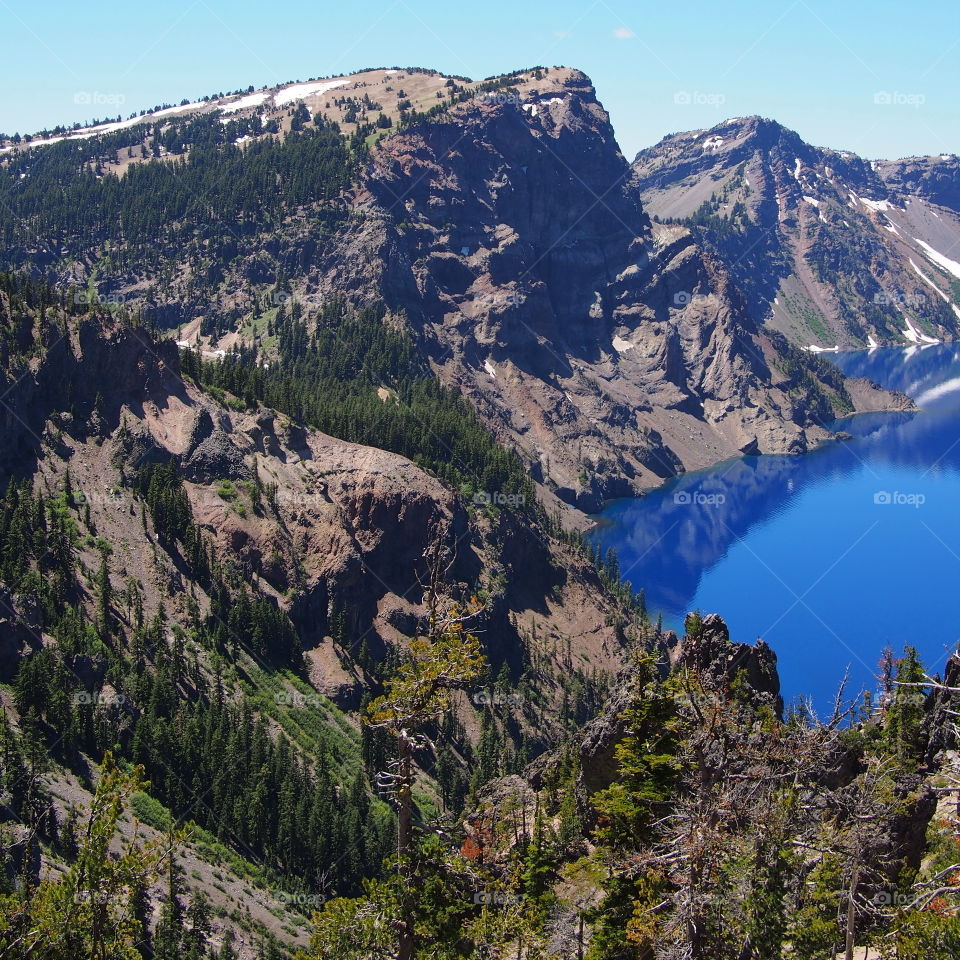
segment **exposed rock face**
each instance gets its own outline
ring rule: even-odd
[[[710,614],[704,618],[695,635],[679,638],[671,631],[664,636],[665,659],[662,665],[662,674],[688,666],[708,683],[713,682],[717,688],[727,688],[742,672],[745,692],[758,703],[768,703],[781,715],[782,704],[775,652],[762,640],[754,645],[731,643],[728,629],[721,616]],[[586,726],[580,749],[581,772],[578,787],[587,797],[606,787],[617,778],[616,746],[627,733],[623,713],[635,697],[640,679],[636,668],[629,666],[616,677],[611,695],[600,715]]]
[[[870,339],[878,343],[924,342],[922,338],[953,338],[960,327],[960,298],[952,284],[960,275],[960,266],[950,254],[960,239],[960,161],[955,157],[868,162],[848,152],[815,148],[775,121],[754,117],[729,120],[711,129],[671,135],[638,155],[632,169],[647,210],[661,219],[693,220],[698,238],[727,264],[737,283],[749,296],[749,311],[756,322],[770,324],[801,346],[865,346]]]
[[[710,614],[703,619],[695,633],[679,639],[671,631],[666,635],[668,655],[672,669],[690,668],[718,689],[725,689],[741,675],[745,683],[745,690],[756,700],[774,705],[779,716],[783,713],[776,653],[761,639],[754,645],[731,642],[728,627],[718,614]]]
[[[462,103],[436,122],[421,123],[384,140],[375,151],[354,206],[360,217],[344,235],[338,256],[327,265],[326,287],[381,296],[394,311],[407,314],[444,380],[465,392],[503,440],[518,447],[532,463],[535,476],[556,486],[560,497],[588,511],[605,499],[647,487],[673,475],[742,452],[800,452],[826,437],[814,412],[819,404],[781,372],[779,348],[755,321],[721,261],[704,253],[686,228],[651,224],[589,80],[576,70],[556,69],[517,77],[515,90]]]
[[[887,186],[898,194],[922,198],[935,205],[948,208],[956,213],[960,213],[960,157],[952,154],[932,157],[914,157],[891,161],[877,161],[874,165],[877,172]]]
[[[128,489],[144,464],[176,462],[194,514],[216,559],[290,613],[307,655],[311,682],[343,708],[357,708],[364,679],[350,654],[332,639],[332,618],[343,616],[348,636],[365,642],[373,658],[426,628],[425,586],[430,583],[430,560],[438,558],[452,599],[483,588],[490,599],[476,625],[493,662],[520,669],[525,635],[538,635],[548,701],[561,690],[548,677],[565,668],[556,652],[561,637],[570,644],[576,669],[614,672],[621,666],[622,636],[614,625],[614,604],[585,558],[549,536],[528,518],[503,511],[496,518],[470,517],[461,499],[436,478],[397,454],[340,440],[307,429],[268,409],[237,413],[180,377],[178,352],[172,343],[154,344],[144,331],[103,318],[86,322],[66,339],[51,329],[45,359],[6,381],[10,426],[0,436],[0,483],[10,476],[30,477],[46,490],[60,490],[67,467],[75,493],[84,495],[98,534],[109,541],[124,568],[113,571],[117,591],[133,576],[143,584],[148,613],[162,601],[171,618],[186,617],[188,593],[194,593],[202,612],[210,602],[184,566],[156,545],[155,533]],[[0,596],[0,674],[15,670],[16,660],[39,642],[27,603]],[[529,740],[534,747],[551,742],[556,711],[551,707]],[[96,563],[93,547],[86,546],[88,566]]]
[[[617,779],[617,763],[615,753],[616,745],[626,736],[626,724],[622,716],[637,693],[638,675],[634,667],[628,667],[616,677],[612,693],[600,715],[586,726],[580,749],[581,772],[578,786],[583,796],[588,797],[607,787]]]

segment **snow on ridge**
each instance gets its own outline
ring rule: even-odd
[[[24,142],[19,146],[29,148],[50,145],[66,140],[79,140],[115,132],[142,123],[150,122],[151,117],[158,114],[148,114],[143,116],[138,116],[122,121],[116,121],[98,125],[69,131],[65,134],[41,140],[32,140],[28,143]],[[4,148],[4,151],[15,149],[11,147]]]
[[[297,83],[279,90],[274,96],[274,104],[279,107],[312,96],[319,95],[336,88],[344,86],[349,83],[350,79],[341,79],[343,80]]]
[[[872,210],[885,212],[893,209],[893,205],[886,199],[878,201],[871,200],[860,196],[859,201]]]
[[[944,293],[940,289],[933,280],[924,273],[917,265],[911,257],[909,260],[910,265],[913,269],[927,284],[931,286],[944,301],[949,302],[950,298]]]
[[[259,92],[250,94],[230,103],[221,106],[220,108],[223,112],[228,113],[236,112],[245,109],[257,107],[263,104],[269,95],[265,92]]]
[[[154,118],[168,116],[202,107],[207,104],[203,100],[198,102],[183,104],[171,107],[165,108],[147,115],[144,119],[147,117]]]
[[[949,272],[956,278],[960,279],[960,263],[950,259],[937,251],[925,242],[917,238],[913,238],[915,242],[921,246],[929,259],[936,264]]]

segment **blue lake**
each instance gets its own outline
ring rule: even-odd
[[[809,695],[820,713],[827,712],[846,669],[850,670],[849,694],[876,689],[875,673],[884,648],[917,647],[929,672],[938,672],[960,640],[956,598],[960,595],[960,346],[944,345],[921,349],[888,348],[829,356],[847,375],[864,376],[910,395],[922,409],[918,413],[866,414],[838,421],[833,428],[855,435],[853,440],[830,444],[808,455],[744,457],[678,479],[642,498],[614,501],[601,513],[592,541],[618,551],[623,578],[644,589],[651,618],[661,612],[665,627],[680,629],[687,611],[718,612],[727,621],[734,641],[766,640],[777,652],[785,702]]]

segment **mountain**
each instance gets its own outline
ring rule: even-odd
[[[744,452],[801,452],[829,437],[822,424],[857,406],[839,374],[805,358],[758,320],[731,270],[686,227],[651,222],[589,79],[575,69],[543,68],[472,83],[427,71],[383,70],[161,109],[143,117],[6,147],[8,158],[0,167],[0,216],[8,241],[3,260],[12,269],[28,266],[59,287],[75,285],[78,295],[137,309],[189,346],[201,341],[209,353],[252,344],[265,364],[276,360],[273,326],[281,310],[315,329],[324,304],[342,297],[356,306],[382,303],[389,323],[407,330],[442,382],[471,399],[488,430],[520,453],[545,495],[593,511],[609,497],[628,495],[675,475]]]
[[[367,782],[384,748],[359,730],[359,711],[397,661],[410,637],[427,632],[432,604],[481,603],[474,618],[493,680],[517,685],[510,701],[462,692],[435,746],[418,751],[424,810],[463,803],[476,745],[491,774],[506,772],[556,744],[597,709],[606,680],[623,665],[637,615],[626,594],[579,546],[515,493],[511,508],[472,503],[402,455],[321,434],[262,404],[248,404],[223,386],[222,367],[157,339],[131,315],[78,304],[20,277],[0,276],[0,385],[4,423],[0,454],[0,694],[5,719],[2,828],[22,831],[2,862],[7,872],[57,873],[70,863],[69,825],[94,801],[90,779],[107,748],[121,764],[142,764],[150,786],[136,794],[134,809],[152,843],[175,821],[195,824],[178,853],[183,898],[202,896],[214,914],[215,943],[232,936],[239,957],[262,956],[263,944],[304,945],[305,916],[328,897],[357,892],[364,877],[377,876],[392,845],[393,815]],[[9,763],[21,742],[46,760],[31,800]],[[169,894],[158,878],[145,893],[158,910]]]
[[[922,910],[954,875],[953,692],[916,693],[925,675],[914,653],[887,662],[884,696],[828,723],[782,708],[773,650],[734,642],[719,616],[690,613],[681,638],[653,623],[612,553],[602,557],[577,532],[601,501],[739,452],[801,452],[829,438],[823,424],[844,412],[909,408],[910,401],[805,353],[755,312],[752,279],[719,241],[721,226],[653,219],[587,76],[555,66],[475,81],[403,67],[225,94],[112,121],[0,142],[0,749],[0,956],[214,960],[356,960],[529,955],[644,960],[663,949],[709,959],[831,956],[887,934],[927,955],[957,932],[950,910]],[[931,203],[950,200],[949,178],[934,164],[910,160],[888,173]]]
[[[960,326],[960,208],[958,204],[960,161],[954,156],[868,162],[848,152],[813,147],[774,120],[752,117],[729,120],[711,129],[673,134],[638,155],[633,164],[634,181],[648,211],[658,221],[688,225],[703,245],[721,259],[747,297],[751,318],[804,347],[847,347],[954,339]]]

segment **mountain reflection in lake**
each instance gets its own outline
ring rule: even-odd
[[[593,542],[617,548],[624,578],[644,589],[652,618],[662,612],[666,626],[679,627],[688,609],[722,613],[735,640],[753,641],[760,635],[778,652],[785,699],[807,693],[824,710],[848,665],[854,689],[874,689],[873,672],[885,646],[916,645],[930,670],[937,671],[960,638],[960,628],[949,610],[960,576],[960,349],[947,345],[920,349],[883,349],[830,356],[847,375],[866,377],[909,394],[924,408],[918,413],[866,414],[839,421],[834,428],[854,436],[804,456],[743,457],[678,479],[644,497],[613,502],[601,513]]]

